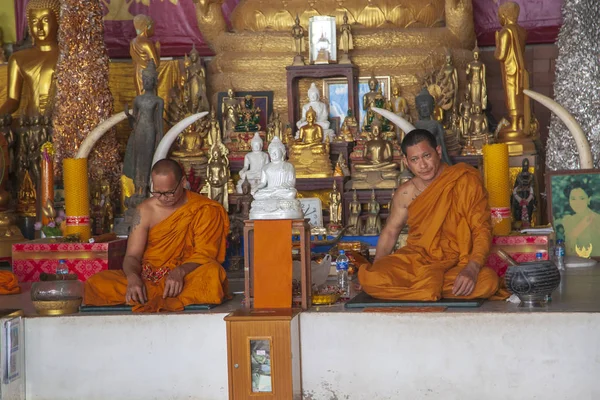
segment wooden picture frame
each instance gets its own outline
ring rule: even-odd
[[[587,169],[585,170],[571,170],[551,171],[546,173],[546,183],[548,219],[553,226],[556,233],[556,239],[564,239],[566,255],[573,255],[600,260],[600,169]]]
[[[273,91],[239,91],[234,93],[234,97],[241,103],[241,107],[243,107],[243,101],[246,95],[252,95],[254,99],[254,105],[260,108],[260,116],[259,121],[260,127],[260,131],[266,132],[268,120],[273,110]],[[228,92],[218,92],[217,105],[215,109],[217,115],[217,119],[221,124],[222,118],[222,111],[221,106],[224,98],[228,97]]]

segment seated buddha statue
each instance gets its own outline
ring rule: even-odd
[[[395,188],[397,184],[397,178],[400,173],[398,164],[393,161],[393,143],[381,137],[381,124],[376,117],[371,124],[371,138],[368,140],[363,149],[363,158],[365,163],[354,165],[354,171],[352,174],[352,189]]]
[[[329,142],[323,143],[323,128],[316,123],[317,114],[310,106],[306,114],[307,124],[302,126],[299,133],[299,138],[289,146],[290,150],[290,163],[294,165],[297,177],[308,178],[315,178],[330,177],[333,173],[329,156]]]
[[[323,138],[323,142],[327,136],[331,142],[335,137],[335,133],[330,127],[330,123],[328,120],[329,116],[329,112],[327,104],[319,100],[319,91],[313,81],[308,91],[309,102],[303,105],[302,110],[302,119],[296,123],[297,128],[300,129],[308,123],[306,118],[308,110],[312,108],[316,115],[315,123],[319,125],[323,130],[324,137]]]

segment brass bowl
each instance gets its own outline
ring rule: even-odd
[[[32,301],[35,308],[37,313],[41,315],[65,315],[77,313],[82,302],[82,298],[77,299],[42,301],[40,300],[36,301]]]
[[[314,305],[328,305],[336,303],[340,297],[340,293],[331,293],[329,294],[313,294],[312,299],[313,306]]]

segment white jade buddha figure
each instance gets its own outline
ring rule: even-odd
[[[330,125],[327,105],[324,102],[320,101],[319,91],[313,81],[308,91],[309,102],[302,107],[302,119],[296,123],[298,130],[303,126],[307,124],[306,115],[311,106],[317,116],[316,123],[322,127],[324,132],[323,139],[324,142],[328,136],[331,143],[335,138],[335,134],[333,130],[329,129]]]
[[[293,165],[285,161],[285,147],[278,137],[274,137],[269,146],[268,150],[271,162],[264,166],[261,173],[261,180],[255,193],[250,212],[250,219],[294,219],[303,218],[303,214],[300,203],[296,198],[297,192],[295,188],[295,170]]]
[[[242,184],[246,178],[251,186],[251,193],[254,194],[258,185],[260,184],[262,171],[263,167],[269,163],[269,157],[267,153],[262,151],[263,145],[263,141],[258,132],[256,132],[251,142],[252,151],[244,156],[244,164],[243,168],[239,173],[240,178],[237,184],[236,189],[239,194],[243,193],[242,188]]]

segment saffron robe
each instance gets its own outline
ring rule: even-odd
[[[11,272],[7,271],[0,271],[0,295],[13,294],[18,294],[21,292],[17,277]]]
[[[402,300],[436,301],[443,297],[448,298],[457,298],[452,293],[454,282],[460,272],[470,260],[484,265],[490,249],[492,236],[490,212],[488,204],[487,193],[483,186],[480,174],[476,169],[463,163],[459,163],[444,170],[408,207],[408,222],[409,230],[407,244],[394,254],[380,258],[373,265],[365,264],[359,270],[358,277],[364,291],[376,298]],[[499,278],[493,269],[483,267],[480,272],[473,293],[459,298],[488,298],[496,293],[499,287]]]
[[[187,202],[167,218],[150,229],[142,262],[142,278],[146,286],[147,300],[145,304],[134,304],[133,311],[141,312],[180,311],[188,304],[220,304],[228,292],[228,283],[225,271],[221,265],[225,258],[226,246],[226,236],[229,230],[229,220],[223,207],[218,203],[196,193],[186,191]],[[127,280],[123,270],[99,272],[86,281],[84,292],[84,304],[98,306],[124,304],[127,287]],[[176,297],[163,299],[166,276],[169,271],[185,263],[197,263],[201,265],[184,277],[183,291]]]

